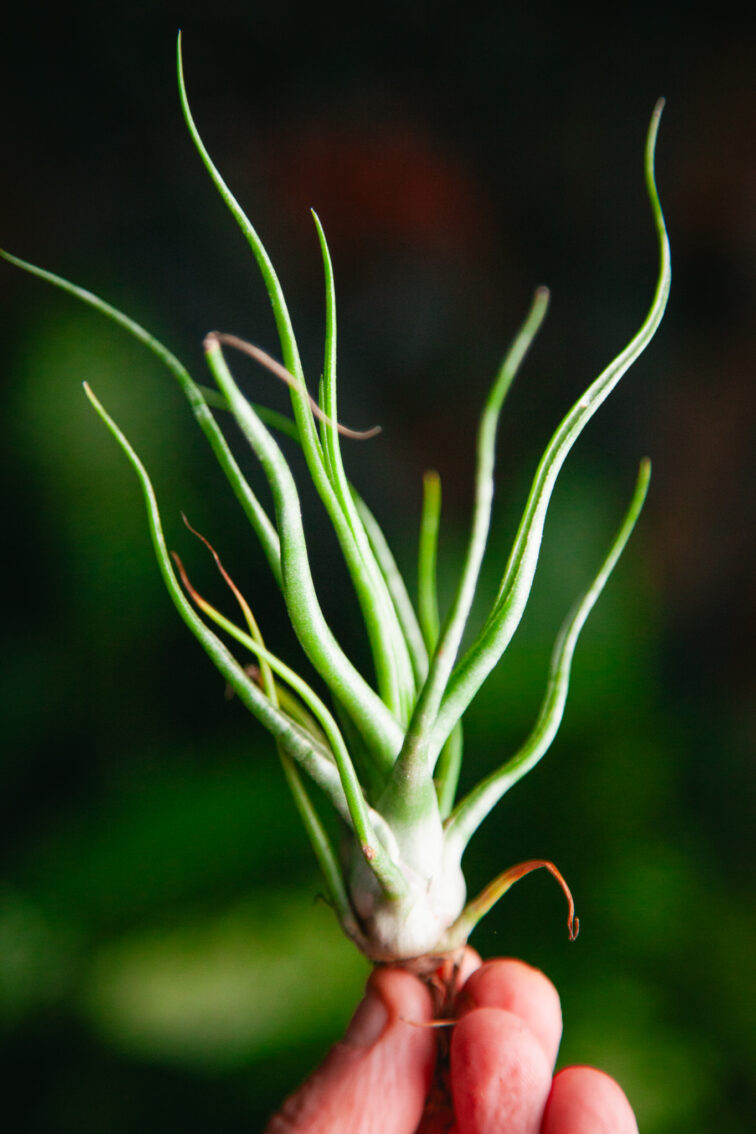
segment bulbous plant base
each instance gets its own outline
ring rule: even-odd
[[[425,954],[401,959],[385,960],[373,959],[376,967],[391,966],[404,969],[422,981],[431,994],[433,1008],[431,1021],[404,1021],[411,1026],[437,1029],[437,1049],[433,1080],[430,1087],[422,1120],[414,1134],[448,1134],[458,1127],[452,1099],[450,1053],[452,1032],[458,1018],[457,996],[476,964],[474,951],[467,947],[467,937],[476,923],[514,883],[536,869],[544,868],[553,876],[562,889],[568,904],[567,926],[570,940],[574,941],[580,931],[571,892],[561,873],[553,863],[545,860],[529,860],[510,868],[495,879],[474,899],[468,903],[447,931],[443,940],[447,948],[440,947]],[[369,955],[364,937],[357,944]]]
[[[384,895],[367,865],[362,859],[354,859],[350,881],[350,894],[354,910],[361,925],[362,951],[374,962],[409,964],[429,956],[446,956],[464,944],[470,931],[465,932],[463,940],[447,941],[449,932],[463,914],[465,906],[466,888],[459,862],[442,861],[435,873],[421,875],[402,861],[403,872],[407,881],[406,891],[400,898],[391,898]]]
[[[399,965],[435,988],[443,972],[447,982],[452,980],[473,929],[515,882],[538,869],[545,868],[560,885],[568,905],[567,927],[570,941],[577,939],[580,925],[570,888],[555,864],[546,860],[528,860],[504,871],[463,907],[465,894],[463,874],[458,864],[453,871],[446,870],[435,883],[399,902],[391,902],[381,897],[367,872],[362,876],[367,886],[353,895],[356,913],[363,920],[360,926],[353,913],[348,921],[342,920],[342,928],[367,958],[377,965]],[[447,901],[442,905],[433,898],[441,892]]]

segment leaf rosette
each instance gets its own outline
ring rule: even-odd
[[[547,867],[568,895],[570,936],[578,927],[569,890],[554,864],[535,859],[508,869],[468,902],[461,861],[470,839],[504,794],[541,760],[560,728],[578,636],[626,545],[644,503],[651,471],[643,460],[626,514],[595,577],[564,621],[553,649],[545,693],[534,727],[519,750],[461,799],[457,799],[464,713],[517,630],[533,585],[547,510],[559,472],[582,430],[656,334],[671,287],[669,245],[654,176],[654,154],[662,104],[656,106],[646,141],[645,174],[660,249],[658,279],[649,312],[631,341],[589,386],[559,424],[541,457],[493,605],[468,649],[461,651],[484,557],[491,520],[497,427],[504,400],[545,316],[549,293],[541,287],[493,382],[480,419],[471,528],[458,585],[449,609],[441,620],[436,595],[435,565],[440,521],[440,482],[435,472],[425,475],[418,562],[418,600],[415,608],[379,523],[346,479],[340,437],[350,433],[338,420],[336,302],[332,264],[322,225],[313,213],[324,268],[326,312],[325,351],[317,399],[309,393],[282,287],[259,236],[215,166],[197,130],[187,99],[179,40],[178,77],[183,116],[203,164],[246,239],[267,288],[280,340],[281,362],[234,336],[213,332],[205,337],[205,355],[216,388],[200,386],[176,356],[141,326],[91,292],[3,252],[5,259],[61,288],[116,322],[155,354],[175,377],[260,543],[303,651],[325,688],[330,704],[267,646],[250,607],[205,539],[239,607],[239,622],[227,618],[196,591],[182,562],[167,547],[154,488],[139,456],[86,383],[87,397],[133,466],[140,481],[159,570],[177,611],[245,707],[274,737],[282,767],[319,864],[329,899],[344,930],[371,960],[413,963],[459,950],[478,921],[517,879],[537,867]],[[310,567],[297,486],[275,433],[295,437],[332,526],[353,585],[370,646],[373,674],[368,678],[356,668],[333,634],[320,605]],[[229,350],[242,350],[289,384],[293,416],[281,416],[249,401],[237,385],[226,356]],[[250,486],[215,416],[230,412],[266,476],[272,500],[272,515]],[[324,801],[334,809],[347,837],[337,847],[320,813]]]

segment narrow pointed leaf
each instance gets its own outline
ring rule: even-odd
[[[553,436],[539,464],[496,602],[481,633],[457,666],[450,679],[435,726],[431,751],[439,751],[448,734],[508,645],[521,619],[534,578],[546,514],[557,477],[568,454],[581,432],[627,371],[649,344],[661,321],[668,299],[671,276],[669,244],[654,177],[654,150],[662,106],[660,102],[654,111],[646,144],[646,182],[657,232],[659,252],[659,272],[655,294],[650,309],[639,330],[627,346],[599,376],[567,414]]]
[[[268,292],[277,328],[286,367],[298,381],[304,384],[301,363],[290,317],[281,286],[266,250],[254,228],[213,162],[200,136],[189,106],[184,77],[180,34],[177,40],[177,70],[180,102],[188,130],[201,159],[216,188],[244,235],[254,255]]]
[[[427,651],[431,655],[435,649],[439,635],[440,623],[437,588],[437,574],[436,567],[441,505],[441,483],[438,473],[430,470],[423,477],[423,505],[421,514],[418,559],[418,616]]]
[[[219,626],[256,656],[260,662],[288,684],[312,712],[326,736],[340,776],[346,800],[347,813],[344,817],[351,823],[370,867],[387,892],[397,896],[403,888],[401,877],[376,836],[361,786],[337,723],[326,706],[306,681],[263,645],[260,635],[245,633],[210,604],[193,588],[179,558],[174,554],[182,581],[198,607]],[[245,616],[256,630],[256,624],[246,603],[241,601]],[[234,593],[240,596],[234,585]]]
[[[254,255],[268,292],[279,337],[285,367],[294,380],[291,390],[292,404],[301,446],[314,484],[329,514],[355,587],[371,640],[380,692],[393,712],[400,708],[400,700],[390,655],[383,649],[380,625],[371,599],[370,582],[350,528],[328,475],[322,447],[315,426],[294,331],[281,286],[269,256],[258,234],[213,162],[201,138],[190,110],[184,78],[180,34],[177,45],[177,68],[181,106],[192,139],[206,169],[245,237]]]
[[[371,578],[346,516],[329,477],[323,451],[314,422],[295,336],[281,286],[269,256],[259,236],[213,162],[200,136],[189,107],[183,71],[180,35],[177,46],[177,66],[180,100],[186,123],[200,157],[223,200],[236,220],[254,255],[268,291],[278,332],[285,367],[294,380],[291,388],[292,403],[300,441],[312,480],[329,514],[354,584],[371,643],[380,693],[392,712],[401,713],[406,698],[395,660],[396,646],[386,642],[386,634],[381,622],[379,605],[371,591],[379,577]]]
[[[161,575],[177,611],[246,708],[266,727],[327,795],[338,810],[346,811],[346,803],[336,766],[300,728],[274,707],[261,689],[252,682],[221,640],[203,623],[186,598],[174,573],[164,536],[156,497],[149,477],[141,461],[122,432],[85,382],[84,389],[95,410],[127,456],[139,479],[145,500],[152,542]]]
[[[344,706],[359,729],[375,759],[388,769],[392,764],[401,742],[401,731],[395,718],[345,655],[327,624],[317,599],[309,565],[298,494],[291,472],[279,448],[238,388],[225,362],[220,345],[214,336],[208,336],[206,347],[208,363],[244,434],[258,457],[272,490],[282,543],[283,583],[285,599],[294,629],[305,652],[333,694]]]
[[[280,586],[281,578],[280,551],[278,537],[274,527],[243,475],[229,447],[208,406],[204,390],[191,377],[188,371],[172,352],[134,320],[86,289],[80,287],[53,273],[38,267],[0,250],[0,256],[21,269],[48,282],[85,303],[124,329],[151,351],[175,377],[231,486],[255,531],[275,578]]]
[[[371,644],[378,683],[384,700],[405,724],[409,718],[415,695],[415,684],[409,652],[383,575],[354,500],[344,469],[337,423],[338,417],[336,370],[337,335],[335,290],[332,263],[324,231],[317,215],[313,212],[324,269],[326,297],[326,340],[323,375],[323,410],[327,419],[323,429],[323,447],[327,457],[330,478],[337,501],[355,544],[355,558],[359,557],[360,569],[352,572],[359,593],[363,593],[362,611]]]
[[[322,874],[329,899],[343,927],[353,936],[359,931],[348,896],[342,869],[328,834],[314,806],[295,761],[285,750],[280,741],[276,740],[276,747],[284,775]],[[246,600],[224,567],[218,554],[209,541],[192,527],[184,515],[185,524],[209,549],[223,578],[235,597],[247,624],[250,637],[263,648],[265,644],[258,625]],[[285,702],[284,711],[324,744],[328,742],[315,721],[286,687],[281,687]],[[271,666],[264,657],[259,657],[262,688],[271,703],[277,709],[281,704],[281,699]],[[194,597],[195,593],[189,586],[180,560],[174,552],[174,558],[187,588]]]
[[[309,839],[324,880],[329,899],[344,929],[353,937],[360,933],[348,896],[343,872],[330,838],[313,804],[296,763],[277,739],[276,748],[288,787]],[[206,538],[193,529],[184,515],[184,523],[209,549],[223,578],[234,595],[246,621],[251,638],[264,648],[264,642],[258,625],[246,600],[224,567],[218,554]],[[308,733],[315,735],[325,742],[325,737],[299,701],[283,686],[284,699],[291,707],[288,711],[299,724],[304,724]],[[270,666],[265,658],[260,658],[260,675],[264,691],[274,708],[281,705],[279,690]],[[184,572],[178,556],[174,556],[183,578]]]
[[[430,659],[429,670],[417,702],[394,773],[398,778],[413,773],[409,770],[416,762],[432,771],[440,746],[433,753],[429,749],[430,731],[434,725],[457,655],[474,596],[488,535],[494,486],[493,481],[496,433],[502,405],[514,378],[542,322],[548,303],[548,291],[542,287],[536,293],[530,310],[502,364],[485,403],[478,433],[474,512],[467,552],[459,585]]]
[[[650,477],[650,463],[646,459],[641,464],[633,496],[623,522],[595,579],[563,624],[553,651],[547,688],[535,726],[524,744],[512,758],[473,789],[454,811],[447,823],[446,843],[451,853],[460,857],[471,836],[503,795],[537,763],[549,748],[561,724],[567,697],[572,661],[579,636],[588,616],[608,580],[628,541],[644,503]]]
[[[389,545],[378,522],[362,498],[352,488],[351,492],[385,582],[393,604],[397,620],[407,646],[416,684],[420,685],[426,676],[428,664],[428,657],[419,623],[403,578]]]

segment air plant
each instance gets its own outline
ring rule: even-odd
[[[344,931],[372,961],[422,966],[463,946],[475,925],[515,881],[539,865],[551,870],[568,895],[570,936],[579,928],[568,888],[554,865],[537,859],[507,869],[469,903],[461,863],[468,842],[504,794],[540,761],[561,725],[577,638],[629,538],[642,507],[651,473],[648,461],[642,461],[628,510],[594,579],[565,619],[553,650],[544,698],[533,729],[518,751],[458,801],[463,714],[509,644],[523,615],[535,574],[547,510],[558,474],[580,433],[654,335],[664,312],[670,285],[669,245],[654,178],[654,152],[662,104],[654,110],[646,142],[645,177],[659,245],[659,275],[650,311],[632,340],[591,384],[560,423],[541,458],[493,604],[468,649],[460,652],[485,552],[491,517],[497,425],[504,399],[546,313],[549,293],[541,287],[493,382],[480,419],[470,535],[456,593],[442,620],[436,596],[435,564],[440,520],[440,483],[435,472],[425,475],[418,559],[418,601],[415,609],[380,526],[347,479],[342,458],[336,383],[336,306],[332,265],[322,226],[313,212],[324,267],[326,308],[325,355],[316,400],[309,394],[283,290],[261,240],[212,161],[197,130],[187,101],[179,40],[178,82],[185,121],[202,162],[249,244],[268,292],[279,336],[282,363],[236,337],[213,331],[203,343],[216,390],[198,384],[177,357],[140,325],[87,290],[3,252],[6,259],[77,297],[117,323],[156,355],[176,379],[260,543],[303,652],[325,686],[331,705],[271,650],[249,606],[211,546],[207,544],[239,607],[239,622],[230,620],[197,592],[179,558],[168,553],[153,483],[134,449],[85,382],[86,396],[133,466],[144,494],[153,545],[162,577],[176,609],[242,703],[274,737],[282,767],[320,867],[327,895]],[[311,478],[328,515],[353,584],[370,647],[374,674],[368,679],[353,665],[326,621],[311,573],[296,483],[274,432],[290,434],[300,446]],[[228,349],[244,351],[289,384],[293,417],[283,417],[250,402],[238,388],[227,361]],[[274,502],[272,517],[250,487],[215,417],[229,412],[262,467]],[[319,813],[325,802],[333,808],[345,836],[338,846]],[[318,788],[316,807],[308,781]]]

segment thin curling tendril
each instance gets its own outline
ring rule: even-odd
[[[209,333],[205,339],[205,348],[212,342],[218,342],[247,355],[267,369],[292,389],[299,389],[300,385],[295,377],[288,369],[262,349],[249,342],[231,334],[215,331]],[[306,391],[306,395],[314,416],[328,426],[337,430],[342,435],[353,440],[368,440],[382,432],[382,426],[375,426],[363,431],[355,430],[333,420],[321,410],[314,398]]]

